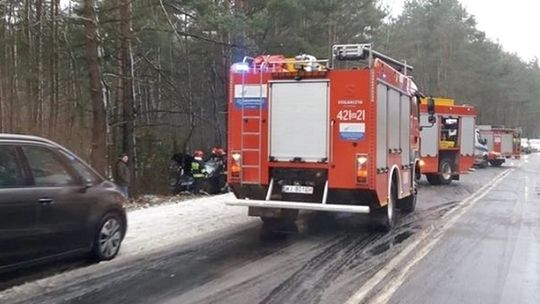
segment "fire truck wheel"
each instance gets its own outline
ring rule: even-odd
[[[426,174],[426,177],[428,181],[431,185],[439,185],[441,184],[441,180],[439,175],[437,174]]]
[[[410,213],[414,211],[416,206],[417,194],[417,184],[415,179],[413,182],[413,190],[411,195],[402,199],[401,199],[397,202],[399,202],[398,206],[400,210],[401,211],[405,213]]]
[[[452,161],[448,159],[442,159],[440,163],[440,171],[441,173],[439,174],[440,178],[441,184],[446,185],[450,184],[452,181],[452,172],[453,170]]]
[[[397,196],[397,186],[395,182],[393,182],[391,187],[389,199],[388,203],[386,206],[379,208],[373,210],[372,215],[372,225],[378,230],[382,231],[387,232],[391,230],[395,224]]]

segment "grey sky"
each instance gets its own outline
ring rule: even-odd
[[[540,60],[540,36],[537,32],[540,28],[540,0],[535,0],[459,0],[466,8],[468,12],[474,15],[478,24],[478,28],[486,33],[489,38],[500,43],[506,51],[517,53],[519,56],[526,60],[530,60],[537,56]],[[381,0],[386,4],[390,6],[393,15],[399,15],[406,0]]]

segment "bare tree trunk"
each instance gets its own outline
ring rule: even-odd
[[[135,117],[134,108],[135,103],[134,98],[134,81],[133,58],[131,46],[131,41],[132,21],[131,23],[132,7],[131,0],[120,0],[120,5],[119,5],[121,20],[121,34],[120,53],[122,64],[122,69],[123,109],[124,118],[123,133],[123,151],[128,154],[131,160],[129,163],[133,182],[135,182],[135,171],[136,158],[134,128],[134,121]]]
[[[2,17],[0,20],[0,133],[3,133],[5,129],[4,120],[5,122],[4,111],[4,93],[5,75],[8,75],[5,72],[7,65],[7,53],[5,45],[6,45],[6,26],[4,18],[6,15],[6,6],[0,5],[0,16]]]
[[[49,117],[48,132],[49,136],[53,136],[58,123],[57,118],[58,108],[59,106],[58,101],[59,97],[58,74],[58,55],[57,51],[58,31],[58,24],[57,20],[59,13],[59,0],[51,0],[51,4],[50,11],[52,31],[51,32],[51,44],[50,69],[50,94]]]
[[[4,93],[3,86],[4,88],[3,77],[3,70],[0,66],[0,133],[3,133],[5,129],[4,124]],[[4,60],[4,58],[0,58],[0,60]]]
[[[18,76],[19,78],[18,65],[18,52],[17,43],[13,42],[10,49],[11,51],[11,66],[10,64],[11,72],[10,74],[11,76],[9,105],[9,109],[11,114],[9,117],[9,128],[10,132],[17,132],[19,128],[15,126],[15,122],[19,120],[19,112],[15,110],[15,104],[19,104],[19,83]],[[8,20],[11,20],[13,17],[13,13],[14,9],[12,5],[8,11]],[[12,25],[10,25],[10,37],[14,37],[17,30],[14,30]]]
[[[27,44],[26,47],[26,54],[23,51],[23,59],[25,55],[26,55],[27,69],[28,69],[26,79],[25,98],[25,104],[27,108],[26,126],[25,131],[34,132],[36,128],[35,127],[36,122],[35,117],[36,110],[35,108],[34,83],[33,79],[34,77],[33,73],[35,68],[34,63],[33,45],[32,24],[33,24],[32,17],[32,9],[31,0],[26,0],[25,3],[25,31],[24,31],[26,35],[25,39]]]
[[[107,161],[106,153],[107,149],[106,142],[106,116],[104,99],[103,84],[101,78],[99,59],[98,30],[98,26],[97,17],[95,11],[95,0],[84,0],[84,19],[86,50],[86,58],[89,72],[91,104],[92,110],[91,143],[91,150],[90,154],[91,164],[102,174],[106,173]]]
[[[213,104],[213,111],[214,127],[215,131],[214,136],[214,140],[219,146],[223,146],[223,135],[221,125],[220,109],[218,95],[216,91],[216,84],[218,81],[218,77],[216,65],[214,62],[212,69],[212,77],[209,77],[209,88],[211,92],[212,96]]]
[[[43,127],[43,117],[44,119],[43,110],[44,112],[43,105],[43,53],[43,4],[42,0],[36,0],[36,18],[37,28],[36,32],[37,40],[36,50],[37,78],[36,85],[37,103],[35,111],[35,120],[38,134],[42,135]]]

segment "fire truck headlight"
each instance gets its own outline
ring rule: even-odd
[[[367,155],[357,155],[356,160],[356,173],[357,171],[356,179],[358,184],[366,184],[368,180],[368,159]]]
[[[234,177],[239,177],[241,169],[240,161],[241,159],[241,153],[239,152],[232,152],[231,154],[232,162],[230,168],[231,175]]]
[[[419,162],[419,166],[422,167],[425,165],[425,161],[424,160],[420,160]]]
[[[236,73],[243,73],[249,71],[249,65],[247,63],[243,63],[244,62],[240,63],[236,63],[232,65],[232,71]]]

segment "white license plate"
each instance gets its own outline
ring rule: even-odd
[[[306,186],[288,185],[284,185],[282,188],[282,192],[285,193],[289,193],[308,194],[313,194],[314,188],[310,186]]]

